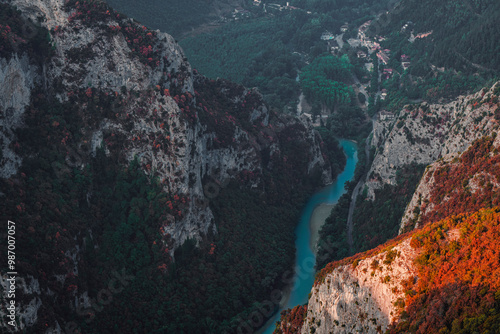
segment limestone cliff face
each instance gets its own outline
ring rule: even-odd
[[[32,1],[26,0],[13,0],[9,2],[14,5],[23,12],[23,14],[33,22],[37,22],[38,18],[43,18],[43,25],[50,30],[51,29],[58,25],[66,25],[69,14],[64,9],[65,0],[51,0],[47,1],[43,0],[36,0]]]
[[[23,120],[28,112],[33,95],[42,94],[55,97],[60,103],[70,103],[78,109],[85,121],[79,128],[78,142],[65,146],[67,168],[83,168],[101,146],[108,155],[114,156],[125,165],[136,157],[145,172],[161,181],[165,192],[182,196],[187,202],[179,216],[168,215],[161,230],[164,237],[164,243],[171,253],[188,238],[199,240],[208,233],[217,233],[213,215],[208,204],[214,186],[221,187],[242,172],[249,171],[258,176],[252,180],[251,187],[260,186],[259,175],[264,168],[263,155],[283,159],[280,133],[293,132],[293,139],[306,146],[308,153],[307,170],[311,175],[319,170],[325,184],[331,182],[331,173],[320,147],[321,139],[310,125],[296,118],[270,114],[259,93],[221,80],[214,83],[193,72],[181,49],[171,36],[157,31],[152,31],[130,19],[124,17],[99,2],[52,0],[13,0],[8,3],[19,10],[25,20],[27,35],[34,26],[28,19],[39,23],[48,30],[53,54],[41,60],[36,60],[23,50],[15,50],[6,58],[0,57],[0,143],[2,150],[0,177],[7,178],[16,174],[23,161],[21,154],[16,153],[16,139],[15,130],[27,126]],[[41,305],[40,296],[50,296],[52,291],[31,287],[25,294],[33,297],[29,303],[19,305],[19,314],[27,313],[21,320],[21,329],[31,326],[36,321],[37,311]],[[202,97],[198,91],[208,87],[217,93],[217,98],[222,100],[225,110],[215,107],[211,111],[201,106]],[[67,252],[67,261],[76,267],[80,259],[79,245]],[[84,290],[75,295],[74,307],[89,303]],[[112,104],[103,109],[100,98],[113,96]],[[37,278],[23,277],[33,286],[38,286]],[[241,118],[237,119],[226,110],[237,110]],[[220,139],[228,130],[232,133],[232,138]],[[64,277],[55,280],[63,287]],[[48,331],[60,332],[57,326]]]
[[[307,309],[307,315],[300,330],[301,334],[316,333],[385,333],[390,327],[394,333],[394,326],[405,320],[408,314],[404,315],[405,307],[409,297],[405,293],[406,289],[419,281],[419,275],[418,262],[423,250],[415,242],[415,232],[401,237],[386,244],[385,248],[380,248],[328,265],[319,275],[312,290]],[[442,234],[441,245],[448,245],[455,242],[461,238],[460,228],[455,227],[447,230]]]
[[[15,174],[21,162],[21,158],[15,152],[12,147],[15,141],[14,130],[22,126],[23,122],[22,117],[26,107],[30,103],[31,91],[36,83],[40,80],[39,72],[35,66],[29,63],[29,58],[25,55],[16,55],[10,59],[0,59],[0,111],[3,115],[0,119],[0,128],[4,130],[0,132],[0,145],[2,152],[2,159],[0,163],[0,177],[5,178]]]
[[[409,240],[405,240],[391,249],[370,257],[345,265],[336,268],[324,278],[323,282],[313,287],[312,292],[308,305],[307,317],[300,332],[304,334],[310,333],[312,328],[315,328],[315,333],[352,333],[356,332],[371,333],[383,333],[391,322],[396,320],[400,311],[398,303],[405,298],[401,286],[401,282],[413,276],[414,272],[412,261],[416,255],[415,251],[410,247]]]
[[[441,170],[449,169],[452,170],[464,164],[460,158],[463,154],[448,154],[438,161],[428,166],[411,200],[406,209],[400,225],[400,233],[411,228],[418,228],[422,226],[422,218],[435,210],[436,204],[431,199],[432,193],[444,185],[436,181],[436,174]],[[461,178],[461,183],[467,188],[472,197],[484,193],[488,187],[490,192],[497,193],[500,189],[500,183],[495,173],[488,169],[480,169]],[[494,158],[500,148],[500,137],[496,136],[493,142],[491,152],[487,155]],[[451,200],[450,195],[444,197],[442,201],[447,202]]]
[[[369,196],[374,198],[374,190],[379,188],[384,184],[395,184],[397,170],[406,165],[413,163],[427,165],[448,154],[462,152],[468,148],[473,141],[491,133],[498,126],[494,114],[498,107],[498,103],[490,103],[497,85],[472,95],[458,97],[455,101],[445,104],[430,104],[424,103],[417,106],[408,106],[401,110],[395,120],[391,122],[376,122],[372,145],[377,146],[378,149],[368,175],[367,187]]]
[[[93,155],[108,133],[124,138],[120,154],[130,160],[138,156],[147,173],[153,174],[165,182],[165,191],[188,195],[191,202],[182,221],[170,221],[165,227],[166,233],[170,234],[175,247],[189,237],[198,238],[213,227],[213,216],[207,206],[196,204],[205,201],[202,179],[205,175],[215,176],[220,183],[242,170],[257,171],[261,168],[257,153],[268,146],[279,152],[279,143],[251,144],[259,141],[246,130],[237,125],[234,138],[237,145],[215,148],[213,144],[217,134],[200,121],[187,122],[179,105],[173,95],[190,94],[192,106],[196,104],[193,74],[181,49],[171,36],[157,31],[152,31],[112,11],[101,13],[94,2],[92,8],[86,8],[81,4],[59,0],[36,1],[12,0],[12,5],[19,9],[25,17],[34,21],[43,17],[42,24],[50,31],[51,43],[54,47],[54,55],[40,67],[31,64],[26,55],[15,54],[10,60],[0,59],[1,107],[7,115],[1,121],[6,130],[1,134],[4,154],[1,172],[1,177],[7,177],[15,173],[22,160],[9,148],[12,141],[12,130],[22,125],[22,114],[29,103],[31,91],[35,84],[44,85],[62,101],[66,101],[80,90],[96,89],[104,91],[108,94],[124,94],[126,116],[116,119],[102,116],[98,125],[81,128],[85,139],[78,145],[80,149],[72,153],[73,165],[83,164],[86,158],[85,144],[90,143],[90,150]],[[303,138],[311,147],[310,171],[315,166],[322,168],[325,164],[319,145],[320,141],[308,125],[304,124],[308,134]],[[261,127],[269,127],[269,112],[261,100],[249,116],[251,122]],[[246,90],[238,94],[226,94],[235,106],[250,92]],[[167,138],[168,145],[176,148],[170,151],[153,147],[160,143],[159,137]],[[294,125],[299,120],[282,118],[276,128]],[[87,107],[84,101],[76,100],[83,111]],[[332,182],[325,170],[325,183]],[[159,121],[162,114],[168,116],[165,120]],[[89,10],[90,15],[85,16],[85,10]],[[165,89],[169,90],[168,95],[163,94]],[[96,17],[95,22],[88,22]]]
[[[496,168],[499,160],[500,138],[496,135],[499,109],[497,84],[473,95],[459,97],[456,101],[442,105],[432,105],[424,104],[403,109],[394,121],[376,122],[372,142],[378,149],[366,184],[372,197],[375,189],[385,184],[394,184],[397,171],[405,165],[413,163],[429,165],[403,217],[400,231],[420,227],[422,217],[433,213],[439,205],[445,204],[440,219],[459,213],[455,210],[467,210],[467,205],[457,205],[460,199],[470,195],[476,201],[497,205],[493,198],[500,188]],[[410,245],[411,236],[399,242],[393,242],[394,247],[371,255],[358,255],[353,258],[327,265],[327,274],[319,273],[321,278],[312,289],[307,308],[307,316],[300,333],[383,333],[390,325],[398,322],[405,298],[402,282],[415,277],[417,273],[413,262],[418,254]],[[458,183],[442,195],[441,203],[431,202],[431,194],[444,185],[438,180],[439,174],[446,173],[443,180]],[[458,231],[448,232],[448,238],[456,239]],[[463,172],[467,177],[457,177],[452,173]],[[472,213],[479,209],[470,205]],[[464,160],[463,156],[469,156],[468,160]]]

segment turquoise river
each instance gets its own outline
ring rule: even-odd
[[[315,271],[314,267],[316,259],[312,246],[314,243],[312,238],[318,232],[314,230],[319,228],[321,224],[313,221],[314,211],[321,206],[334,205],[345,192],[345,183],[353,179],[354,175],[354,171],[358,160],[357,155],[357,147],[354,142],[346,140],[339,140],[347,157],[347,161],[344,170],[337,178],[334,182],[313,195],[309,200],[302,212],[301,218],[296,230],[296,248],[297,252],[295,266],[295,274],[293,280],[293,285],[286,301],[279,311],[270,319],[258,333],[272,334],[275,328],[276,321],[279,321],[281,311],[290,308],[307,303],[309,294],[313,286],[315,275]]]

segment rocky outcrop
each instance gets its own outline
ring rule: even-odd
[[[109,94],[125,95],[127,99],[125,111],[129,127],[125,128],[123,119],[102,118],[97,127],[83,128],[84,138],[79,146],[83,147],[83,142],[90,142],[93,154],[107,134],[120,135],[124,143],[124,154],[128,161],[137,156],[147,172],[158,177],[164,182],[166,191],[188,196],[190,202],[182,220],[169,221],[165,226],[165,233],[172,237],[172,250],[189,238],[199,238],[213,228],[213,216],[207,205],[198,205],[206,201],[202,181],[203,176],[209,175],[222,182],[243,170],[259,171],[261,168],[257,153],[267,145],[255,146],[250,144],[256,140],[242,128],[236,128],[234,139],[238,145],[214,149],[212,144],[217,135],[200,122],[187,123],[179,104],[170,93],[187,94],[193,97],[191,104],[196,103],[192,70],[181,49],[171,36],[157,31],[151,31],[146,28],[95,2],[85,7],[85,2],[65,2],[61,0],[35,1],[16,0],[11,3],[20,10],[24,16],[33,20],[42,16],[43,26],[50,30],[54,53],[48,64],[44,64],[43,80],[61,101],[66,101],[79,91],[84,90],[91,95],[93,90],[105,91]],[[26,57],[17,55],[8,62],[2,59],[0,78],[3,89],[10,89],[14,92],[3,92],[2,96],[12,96],[11,100],[2,102],[1,108],[9,114],[3,121],[7,130],[20,126],[25,106],[29,104],[30,94],[36,78],[36,73]],[[7,177],[15,173],[21,161],[11,150],[12,134],[10,130],[2,133],[4,158],[2,176]],[[319,147],[320,139],[309,129],[310,134],[304,139],[311,147],[310,172],[315,167],[325,167],[325,162]],[[269,112],[262,102],[249,115],[250,121],[264,127],[269,127]],[[159,137],[165,138],[172,150],[158,149]],[[81,151],[72,156],[81,164],[86,160]],[[244,98],[246,91],[240,96],[228,96],[235,104]],[[279,126],[285,127],[296,122],[285,120]],[[167,121],[159,122],[160,115],[168,115]],[[332,182],[325,170],[325,183]],[[76,100],[83,110],[87,103]],[[274,149],[279,151],[279,145],[273,144]],[[91,14],[85,15],[86,9]]]
[[[470,325],[470,304],[477,308],[478,318],[487,319],[493,308],[496,289],[489,289],[495,278],[491,273],[499,269],[495,255],[498,232],[499,206],[462,214],[452,215],[397,238],[373,250],[327,265],[318,275],[307,308],[307,316],[300,333],[407,333],[417,329],[426,333],[453,332],[460,328],[485,333],[495,321],[479,321]],[[476,293],[479,285],[482,293]]]
[[[36,0],[32,1],[28,0],[12,0],[10,3],[22,11],[24,16],[33,22],[37,22],[41,21],[43,26],[50,30],[57,26],[61,26],[67,24],[68,13],[64,9],[65,0]],[[29,26],[29,23],[25,24]]]
[[[0,177],[6,178],[16,173],[22,159],[14,152],[15,140],[14,130],[23,125],[23,114],[27,105],[29,105],[31,96],[31,91],[40,78],[39,73],[39,69],[35,66],[30,64],[27,55],[16,55],[10,59],[0,59],[0,110],[1,114],[0,121],[0,145],[2,154],[0,157]]]
[[[395,184],[396,172],[404,166],[413,163],[429,165],[403,217],[400,232],[409,231],[406,227],[421,226],[421,218],[437,210],[437,206],[445,204],[431,222],[464,212],[474,212],[485,206],[459,203],[461,198],[471,198],[471,202],[486,203],[497,206],[496,194],[500,188],[496,167],[499,161],[500,139],[495,132],[498,128],[499,107],[498,98],[500,83],[472,95],[459,97],[457,101],[442,105],[437,104],[431,105],[407,106],[393,122],[375,122],[372,144],[379,147],[366,184],[373,199],[374,190],[385,184]],[[411,236],[407,236],[401,241],[391,241],[382,250],[375,250],[328,265],[318,275],[307,306],[307,315],[300,333],[351,333],[355,332],[374,333],[384,333],[390,326],[398,323],[406,298],[403,288],[418,274],[414,262],[418,254],[416,248],[410,246]],[[447,181],[445,192],[439,194],[441,203],[431,199],[433,193],[444,186],[443,181]],[[457,240],[458,230],[449,230],[445,240]],[[455,172],[465,173],[457,176]]]
[[[458,97],[455,101],[445,104],[431,104],[423,103],[419,105],[408,106],[401,110],[397,118],[392,122],[378,122],[375,126],[373,145],[380,144],[369,172],[369,178],[367,184],[369,197],[374,199],[374,190],[380,188],[385,184],[395,185],[396,179],[396,172],[404,166],[412,163],[427,165],[446,155],[465,151],[473,141],[491,133],[497,128],[497,121],[494,116],[495,112],[498,108],[498,103],[492,102],[495,95],[494,91],[499,84],[498,83],[489,89],[485,89],[473,95]]]
[[[436,174],[443,170],[455,170],[461,167],[465,164],[461,159],[464,153],[460,154],[448,154],[438,161],[428,166],[410,202],[407,206],[400,225],[400,233],[415,228],[422,227],[422,219],[436,209],[436,203],[432,199],[432,193],[444,186],[440,182],[436,181]],[[481,195],[487,188],[489,192],[496,193],[500,190],[500,182],[494,172],[491,168],[480,168],[474,171],[473,166],[467,166],[472,172],[467,175],[463,175],[460,180],[461,184],[471,196]],[[492,158],[496,157],[500,148],[500,136],[497,135],[492,144],[488,157]],[[450,196],[445,196],[442,201],[445,202],[450,201]]]
[[[23,295],[30,297],[15,305],[18,311],[16,314],[19,321],[19,325],[18,329],[25,330],[35,324],[38,318],[37,314],[42,302],[40,298],[41,292],[38,280],[29,274],[26,278],[17,278],[16,283],[16,289],[18,296],[22,290]],[[0,311],[1,322],[0,320],[0,328],[5,328],[12,329],[12,326],[5,324],[6,321],[10,321],[3,307]],[[11,283],[8,275],[0,275],[0,286],[2,286],[3,291],[9,291],[9,286]]]
[[[400,306],[404,296],[400,283],[414,275],[412,261],[416,255],[415,251],[409,246],[410,240],[405,240],[392,248],[370,257],[337,267],[330,273],[326,275],[322,282],[313,287],[308,306],[307,316],[300,333],[307,334],[314,328],[316,333],[351,333],[355,332],[372,333],[382,333],[388,328],[389,324],[396,320],[401,310]]]
[[[310,125],[296,118],[270,114],[259,93],[224,81],[210,82],[193,72],[181,49],[170,35],[148,29],[129,18],[124,18],[100,1],[26,0],[12,0],[11,4],[21,11],[27,31],[38,29],[28,19],[39,23],[48,30],[50,54],[42,59],[33,59],[33,50],[15,50],[6,58],[0,58],[0,136],[2,151],[0,177],[8,178],[18,172],[23,155],[16,153],[16,130],[27,126],[23,121],[28,115],[34,96],[40,99],[51,97],[54,104],[71,106],[76,118],[80,116],[83,121],[77,128],[78,133],[71,133],[65,128],[66,137],[55,143],[66,156],[66,166],[50,166],[58,170],[83,169],[100,148],[125,166],[136,158],[145,173],[160,182],[165,192],[182,199],[182,209],[167,215],[159,232],[163,235],[165,248],[173,255],[176,248],[188,239],[201,240],[205,235],[217,233],[214,217],[208,203],[215,191],[243,173],[253,174],[248,186],[255,188],[260,185],[263,168],[272,168],[273,159],[287,160],[282,151],[281,135],[287,133],[286,141],[295,141],[308,151],[305,169],[310,175],[320,172],[323,183],[331,182],[331,173],[320,147],[321,139]],[[42,300],[54,294],[51,289],[26,289],[19,312],[23,328],[33,325]],[[75,236],[74,243],[65,254],[64,263],[78,271],[82,246],[77,244],[81,238]],[[219,103],[207,109],[199,91],[208,87],[217,95]],[[88,305],[88,294],[82,288],[68,306],[76,308]],[[66,275],[42,274],[52,278],[55,286],[62,289]],[[48,126],[59,129],[60,123],[54,119]],[[60,328],[57,322],[49,331],[59,332]],[[39,285],[36,277],[31,280],[34,287]],[[89,190],[87,202],[93,195]],[[29,38],[37,34],[27,33]],[[263,163],[264,156],[270,160]],[[82,233],[93,234],[91,230]]]

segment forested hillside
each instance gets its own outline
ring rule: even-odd
[[[294,228],[299,218],[300,207],[314,190],[331,181],[342,168],[344,160],[335,161],[333,174],[327,158],[343,156],[337,141],[327,132],[325,140],[307,123],[295,117],[279,114],[268,109],[259,92],[223,79],[212,80],[193,72],[181,49],[171,36],[150,29],[115,11],[105,3],[97,0],[43,1],[16,0],[11,4],[0,3],[0,39],[0,95],[13,98],[0,98],[0,198],[0,217],[15,222],[16,258],[15,265],[19,282],[16,298],[18,332],[119,333],[153,332],[184,333],[233,333],[256,312],[264,319],[270,316],[280,299],[262,306],[274,289],[284,289],[287,283],[279,278],[292,266],[294,254]],[[7,249],[7,228],[0,231],[1,248]],[[6,283],[7,259],[2,256],[2,284]],[[43,17],[36,26],[29,18]],[[2,312],[1,331],[5,330]],[[2,305],[8,302],[2,293]]]
[[[392,326],[388,332],[393,333],[409,332],[414,333],[497,333],[500,329],[500,283],[498,279],[500,267],[498,244],[497,240],[500,236],[499,223],[500,219],[499,208],[484,209],[474,213],[452,216],[415,233],[411,239],[411,246],[419,252],[413,263],[417,270],[417,279],[409,279],[403,286],[407,298],[401,303],[400,322]]]
[[[500,4],[496,1],[456,1],[452,0],[439,2],[430,1],[420,2],[409,0],[404,0],[393,10],[379,17],[368,30],[372,37],[380,35],[386,37],[380,44],[383,49],[390,50],[391,58],[386,67],[399,73],[383,83],[382,87],[389,91],[389,97],[384,105],[395,110],[416,99],[423,99],[429,101],[437,101],[443,98],[452,99],[461,94],[465,94],[489,84],[498,78],[500,68],[499,47],[496,42],[500,37],[500,31],[496,22],[500,11]],[[403,61],[412,61],[408,68],[403,68]]]
[[[110,5],[117,10],[130,16],[154,29],[160,29],[161,31],[169,33],[176,38],[180,38],[183,34],[204,24],[218,19],[214,2],[191,0],[172,0],[168,1],[156,0],[149,0],[145,3],[136,1],[124,0],[106,0]],[[231,3],[236,4],[243,1],[234,0],[234,1],[229,0],[227,6]],[[215,3],[220,2],[224,3],[224,1],[215,1]]]
[[[329,264],[318,274],[307,306],[298,306],[291,310],[284,311],[274,333],[345,333],[346,328],[365,332],[450,334],[455,333],[497,333],[500,329],[500,311],[498,274],[500,267],[498,247],[500,208],[495,207],[465,214],[455,215],[428,225],[424,228],[398,237],[372,250]],[[390,313],[384,310],[383,303],[389,307]],[[389,322],[387,318],[394,318],[394,323]],[[387,302],[395,298],[394,303]]]
[[[467,1],[449,0],[436,2],[431,0],[420,1],[408,0],[403,0],[398,6],[396,10],[388,14],[386,19],[387,25],[380,23],[380,33],[391,35],[403,35],[408,38],[412,30],[414,36],[423,33],[432,33],[424,38],[417,38],[414,49],[429,62],[439,67],[452,68],[458,71],[471,73],[478,72],[498,72],[500,68],[500,47],[497,42],[500,38],[500,28],[498,24],[498,14],[500,10],[500,2],[493,0],[477,0]],[[401,28],[410,21],[406,29]],[[376,30],[374,25],[372,31]]]
[[[218,23],[207,30],[202,30],[192,36],[183,35],[181,31],[189,31],[193,25],[192,16],[200,23],[213,20],[212,12],[200,4],[190,7],[190,15],[179,15],[189,6],[185,3],[179,4],[175,3],[169,4],[152,2],[151,6],[144,6],[135,1],[121,1],[107,0],[112,4],[116,4],[120,10],[146,24],[178,36],[180,43],[192,65],[202,74],[212,78],[227,78],[250,87],[258,87],[271,106],[281,108],[288,104],[293,105],[299,94],[299,87],[296,81],[297,71],[301,69],[306,62],[327,51],[327,43],[319,38],[325,30],[335,32],[346,22],[362,22],[373,17],[378,11],[387,9],[387,1],[304,1],[288,2],[296,9],[292,10],[263,9],[264,3],[257,7],[250,1],[233,4],[234,8],[245,8],[246,15],[236,21],[232,15],[220,12]],[[276,1],[277,4],[286,5],[286,1]],[[221,26],[214,30],[217,25]]]
[[[368,331],[385,331],[393,333],[496,333],[500,328],[500,313],[498,272],[500,267],[498,244],[500,218],[497,193],[499,174],[498,152],[499,142],[497,134],[474,141],[467,151],[452,159],[438,162],[423,179],[433,178],[430,191],[430,199],[422,197],[423,228],[412,230],[366,252],[328,264],[318,274],[307,306],[300,306],[283,312],[275,333],[295,333],[324,332],[343,333],[344,328]]]
[[[411,0],[405,0],[395,6],[394,2],[299,0],[288,2],[292,8],[286,7],[286,1],[273,1],[279,8],[265,1],[259,6],[254,6],[250,1],[225,4],[230,8],[238,9],[244,16],[218,11],[218,20],[214,20],[212,8],[218,3],[191,6],[189,15],[180,15],[189,4],[168,4],[154,2],[151,6],[143,6],[136,2],[128,1],[117,3],[127,14],[168,32],[176,30],[190,31],[194,23],[188,21],[195,16],[198,23],[217,22],[208,29],[200,30],[189,38],[181,38],[181,43],[193,65],[203,74],[211,78],[224,77],[261,90],[267,102],[275,107],[292,106],[298,95],[298,86],[294,79],[303,66],[327,50],[327,43],[319,38],[325,30],[337,34],[343,24],[348,23],[344,41],[357,35],[357,28],[369,19],[374,21],[368,31],[373,36],[384,36],[385,40],[381,44],[382,48],[391,50],[391,58],[388,66],[398,73],[383,83],[381,88],[389,90],[389,97],[382,105],[373,98],[371,110],[377,111],[381,108],[397,109],[415,99],[436,100],[443,98],[452,98],[460,94],[467,93],[486,85],[489,80],[498,76],[500,47],[496,44],[500,34],[496,22],[500,8],[500,4],[493,0],[481,0],[465,2],[450,0],[437,3],[430,1],[423,3]],[[345,43],[340,53],[349,55],[352,61],[356,49]],[[400,62],[403,54],[411,59],[411,67],[405,71]],[[172,27],[182,22],[182,27]],[[149,15],[142,15],[147,10]]]
[[[294,18],[281,16],[276,18],[263,17],[241,22],[232,22],[217,31],[185,39],[180,42],[193,65],[199,72],[211,78],[225,77],[250,87],[258,87],[269,103],[274,106],[284,106],[298,95],[299,86],[295,79],[300,62],[300,56],[290,54],[287,44],[294,31]]]

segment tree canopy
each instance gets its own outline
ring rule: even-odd
[[[349,104],[354,93],[351,87],[342,82],[350,78],[353,67],[350,63],[347,56],[337,57],[330,55],[327,55],[316,58],[311,64],[305,66],[300,76],[300,80],[301,86],[306,97],[310,100],[317,100],[323,103],[329,108],[333,110],[336,105],[345,105]]]

